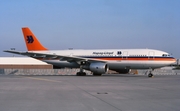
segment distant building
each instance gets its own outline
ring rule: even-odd
[[[53,66],[50,64],[48,64],[39,60],[33,59],[34,58],[24,57],[0,57],[0,68],[3,69],[1,68],[6,69],[14,69],[12,68],[17,69],[53,69]]]

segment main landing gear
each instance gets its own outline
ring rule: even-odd
[[[101,76],[102,74],[97,73],[93,73],[93,76]]]
[[[84,72],[77,72],[76,75],[79,76],[86,76],[86,73]]]
[[[153,73],[151,72],[155,69],[150,69],[150,71],[148,71],[148,77],[154,77]]]
[[[153,74],[150,72],[148,75],[148,77],[153,77]]]
[[[86,76],[86,74],[83,69],[81,65],[80,67],[80,71],[75,74],[78,76]]]

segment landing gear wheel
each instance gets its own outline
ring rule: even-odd
[[[76,76],[80,76],[80,72],[78,72],[77,71]]]
[[[102,74],[97,73],[93,73],[93,76],[101,76]]]
[[[75,74],[78,76],[80,76],[80,73],[78,72]]]
[[[86,76],[86,73],[84,72],[77,72],[76,75],[79,76]]]
[[[81,76],[86,76],[86,73],[84,71]]]
[[[154,74],[150,73],[149,72],[148,77],[153,77],[153,75]]]
[[[80,71],[75,74],[78,76],[86,76],[86,73],[85,73],[82,65],[80,65]]]

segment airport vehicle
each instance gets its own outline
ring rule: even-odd
[[[156,68],[164,67],[173,63],[176,61],[175,58],[171,57],[171,55],[166,52],[158,50],[150,49],[102,49],[96,50],[98,49],[90,50],[80,50],[82,49],[76,50],[73,49],[69,50],[49,50],[42,45],[36,37],[27,26],[22,29],[24,37],[24,38],[28,51],[23,51],[7,50],[3,51],[6,52],[18,54],[28,56],[33,58],[38,59],[53,65],[56,66],[63,68],[67,67],[68,68],[80,68],[80,71],[76,74],[79,76],[83,76],[87,74],[82,70],[90,70],[93,74],[95,76],[99,76],[108,72],[109,69],[115,71],[119,73],[126,74],[132,69],[148,69],[149,71],[148,77],[152,77],[153,76],[152,71]]]

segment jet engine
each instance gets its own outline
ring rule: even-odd
[[[90,71],[92,71],[94,73],[103,74],[107,72],[108,72],[109,68],[107,64],[106,63],[96,62],[95,63],[91,63],[89,67]]]

